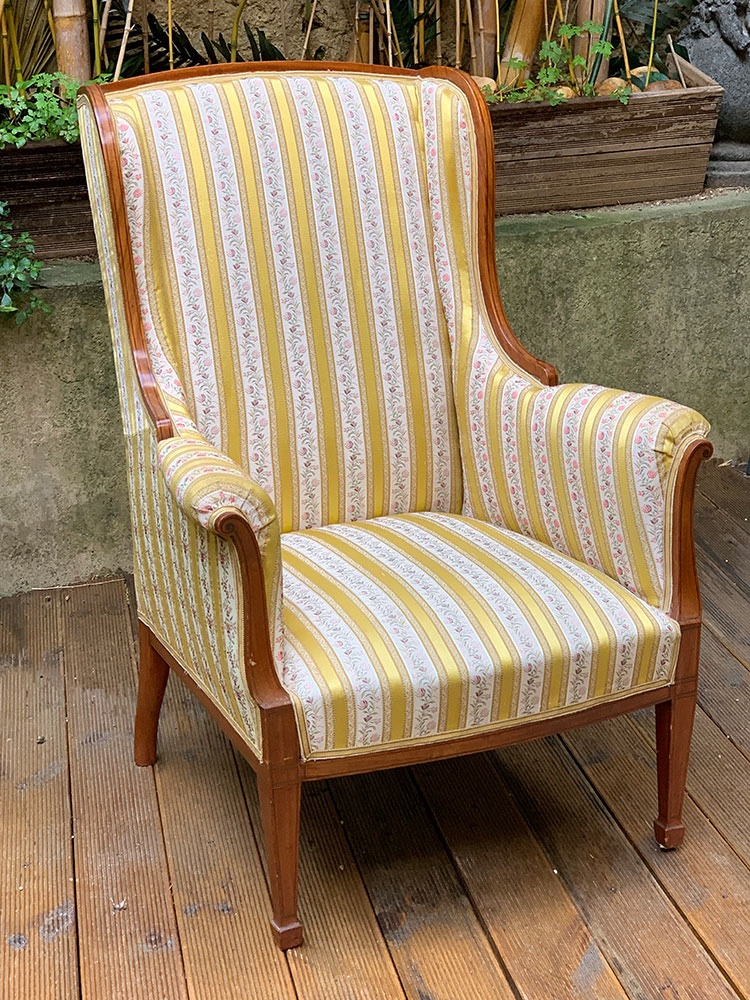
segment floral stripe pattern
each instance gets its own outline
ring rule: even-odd
[[[453,347],[453,391],[457,409],[464,482],[463,512],[532,537],[605,572],[656,607],[669,608],[671,597],[671,508],[680,457],[689,443],[707,435],[709,426],[702,416],[687,407],[661,399],[585,385],[544,388],[504,355],[491,329],[479,284],[475,146],[470,113],[451,83],[427,80],[421,93],[428,156],[430,195],[440,289]]]
[[[421,512],[282,535],[285,636],[283,682],[295,700],[306,754],[313,757],[502,726],[514,720],[578,709],[594,701],[665,683],[670,678],[679,644],[679,628],[675,622],[603,574],[519,534],[459,515]]]
[[[462,483],[446,319],[437,293],[418,81],[334,74],[250,74],[139,88],[109,97],[117,128],[142,312],[147,319],[154,370],[164,392],[189,410],[202,437],[241,466],[272,498],[283,532],[416,509],[460,510]]]
[[[203,473],[193,477],[190,460],[201,447],[200,440],[176,438],[158,446],[143,406],[128,340],[122,291],[116,257],[114,231],[101,151],[89,105],[82,101],[80,111],[82,144],[112,333],[127,456],[138,614],[260,757],[262,752],[259,712],[250,695],[244,673],[241,586],[234,547],[207,528],[215,508],[233,503],[232,496],[247,494],[247,476],[237,476],[231,464],[218,458],[208,444],[204,444],[206,469],[214,483],[209,486]],[[260,527],[267,516],[259,493],[251,512]],[[192,517],[174,500],[177,494],[193,506]],[[171,492],[164,473],[169,473]]]
[[[679,647],[679,626],[669,618],[672,493],[684,448],[708,428],[698,413],[663,400],[586,385],[543,387],[504,354],[492,332],[479,277],[476,146],[466,99],[450,81],[349,72],[240,73],[148,85],[109,94],[119,148],[139,301],[156,382],[175,423],[176,437],[157,443],[144,412],[128,342],[102,158],[88,104],[82,103],[82,137],[110,313],[128,455],[139,614],[260,756],[259,710],[250,697],[244,671],[241,580],[234,548],[214,532],[220,513],[237,510],[256,532],[264,564],[271,636],[279,676],[294,701],[304,756],[328,756],[491,729],[670,683]]]

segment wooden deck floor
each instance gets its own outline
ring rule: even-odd
[[[733,470],[710,466],[701,481],[697,515],[706,619],[702,680],[686,811],[689,836],[677,852],[659,852],[650,833],[656,801],[651,712],[509,750],[429,766],[308,786],[303,813],[301,907],[307,935],[305,947],[283,956],[270,943],[267,890],[258,839],[257,801],[252,773],[180,684],[172,680],[162,717],[158,766],[139,770],[130,762],[136,669],[131,609],[124,580],[35,593],[0,602],[0,992],[1,1000],[287,1000],[398,1000],[618,998],[686,1000],[750,997],[750,481]]]

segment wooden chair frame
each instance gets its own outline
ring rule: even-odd
[[[413,764],[492,749],[553,734],[655,704],[659,810],[654,826],[656,839],[663,848],[676,848],[684,838],[682,811],[697,689],[701,621],[701,606],[696,569],[693,530],[694,491],[699,465],[713,453],[709,441],[692,441],[683,457],[673,498],[672,595],[668,613],[681,627],[682,637],[674,680],[660,689],[639,692],[558,717],[520,722],[495,732],[449,737],[422,747],[385,748],[334,759],[302,760],[294,708],[274,669],[260,553],[252,528],[239,514],[225,513],[216,524],[217,533],[235,546],[241,567],[244,607],[244,660],[249,690],[259,706],[264,757],[262,762],[147,626],[140,622],[140,674],[135,725],[135,762],[142,767],[155,763],[159,714],[170,669],[181,677],[256,771],[270,884],[272,927],[279,947],[286,950],[302,943],[302,929],[297,910],[301,790],[302,782]],[[465,73],[445,67],[431,67],[416,71],[337,63],[303,62],[208,66],[85,88],[97,122],[110,194],[114,205],[116,249],[122,283],[129,339],[145,407],[159,441],[174,436],[171,419],[162,402],[151,367],[138,302],[134,262],[124,207],[125,195],[113,119],[106,96],[146,83],[254,71],[331,71],[448,79],[464,92],[472,113],[477,139],[477,159],[480,188],[478,225],[481,285],[493,330],[502,348],[519,366],[549,387],[557,384],[557,370],[529,354],[515,337],[503,308],[496,271],[494,214],[495,168],[490,115],[477,87]]]

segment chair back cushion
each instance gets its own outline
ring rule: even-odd
[[[428,159],[444,150],[458,163],[456,130],[450,125],[426,135],[425,88],[432,94],[448,85],[415,77],[291,70],[281,74],[258,71],[156,83],[107,95],[118,137],[141,310],[155,376],[178,422],[193,423],[208,440],[240,464],[274,498],[283,532],[401,512],[460,511],[462,500],[460,456],[451,378],[451,347],[441,293],[433,216],[441,197],[428,175]]]

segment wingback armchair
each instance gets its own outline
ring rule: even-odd
[[[683,839],[682,805],[696,692],[700,615],[692,532],[693,492],[698,465],[710,452],[704,418],[680,404],[592,385],[557,385],[556,372],[520,347],[503,312],[494,263],[494,165],[489,115],[473,82],[458,71],[290,63],[211,67],[84,89],[79,104],[83,147],[112,330],[127,453],[140,633],[140,672],[134,756],[140,766],[155,762],[158,716],[170,667],[193,690],[257,771],[275,934],[282,949],[301,943],[297,890],[301,782],[485,750],[655,704],[658,748],[658,842],[671,848]]]

